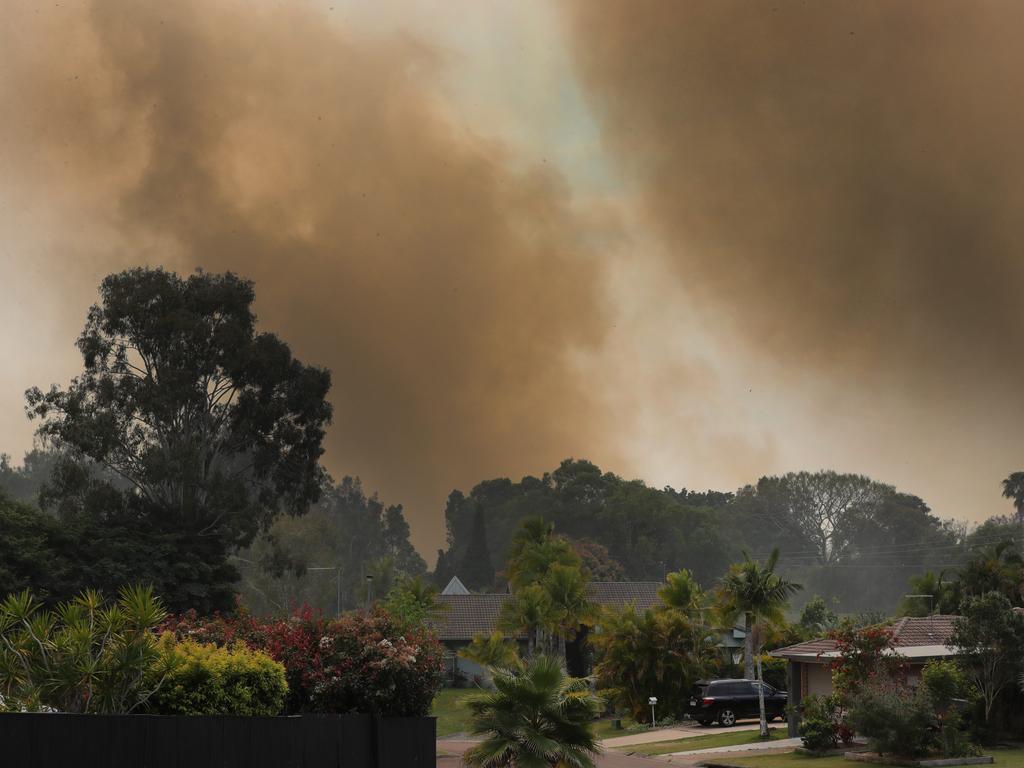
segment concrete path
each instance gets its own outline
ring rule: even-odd
[[[633,732],[626,735],[602,739],[601,744],[607,748],[618,748],[628,746],[680,739],[717,733],[724,733],[736,731],[756,730],[760,727],[758,723],[744,723],[728,728],[709,726],[702,726],[698,724]]]

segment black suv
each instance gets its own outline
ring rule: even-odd
[[[698,681],[694,687],[687,712],[693,719],[703,725],[708,725],[715,721],[724,726],[733,726],[739,719],[759,717],[759,707],[757,681],[746,679],[721,679],[708,681]],[[764,687],[764,697],[766,716],[769,720],[784,717],[788,694],[783,691],[778,691],[769,685],[761,683]]]

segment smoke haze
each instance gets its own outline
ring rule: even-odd
[[[501,3],[226,0],[73,0],[47,4],[10,0],[0,30],[0,270],[3,367],[0,371],[0,450],[16,451],[9,437],[29,432],[19,407],[25,387],[66,381],[82,365],[71,346],[103,275],[138,264],[237,272],[255,280],[260,321],[291,344],[300,359],[333,369],[335,416],[324,456],[331,473],[359,475],[388,502],[405,503],[417,546],[426,556],[440,544],[446,493],[488,477],[541,473],[571,455],[659,484],[730,489],[769,473],[824,467],[864,473],[922,495],[941,515],[975,519],[1011,509],[999,496],[999,480],[1020,467],[1024,324],[1017,297],[1024,274],[1024,102],[1020,98],[1024,5],[1008,1],[782,2],[616,0]]]
[[[597,439],[588,425],[597,424],[570,356],[601,341],[601,312],[597,303],[598,264],[586,254],[580,216],[572,210],[565,182],[540,164],[514,169],[503,147],[448,123],[431,91],[440,54],[407,36],[360,38],[306,4],[263,5],[241,0],[194,0],[171,5],[115,0],[39,8],[23,3],[0,41],[13,68],[3,72],[3,101],[16,117],[1,128],[5,176],[95,211],[110,238],[90,226],[89,266],[97,275],[67,298],[82,319],[100,275],[138,260],[180,269],[234,270],[257,281],[257,309],[264,325],[291,343],[303,360],[332,368],[335,421],[326,448],[331,472],[361,474],[367,486],[411,507],[414,525],[430,516],[432,531],[417,525],[418,542],[437,546],[443,499],[455,484],[470,484],[490,473],[538,471]],[[44,257],[62,264],[70,253],[54,248]]]
[[[1024,270],[1024,235],[1020,214],[1024,190],[1024,102],[1020,98],[1024,51],[1018,42],[1024,8],[1015,2],[745,2],[589,2],[578,0],[569,15],[573,51],[614,157],[640,190],[645,212],[664,240],[679,281],[733,324],[745,342],[802,368],[813,365],[854,385],[877,383],[905,388],[912,397],[967,395],[981,385],[1020,415],[1020,387],[1024,328],[1018,297]]]

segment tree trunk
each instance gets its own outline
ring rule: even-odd
[[[764,696],[764,689],[762,679],[762,664],[759,652],[756,661],[757,680],[760,721],[760,734],[761,738],[768,738],[768,732]]]
[[[744,619],[745,641],[744,651],[745,661],[745,678],[754,680],[753,635],[752,618],[750,613],[744,613]]]

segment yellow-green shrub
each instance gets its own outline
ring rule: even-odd
[[[163,681],[149,701],[149,711],[160,714],[199,715],[227,714],[232,715],[277,715],[282,711],[287,693],[285,667],[262,652],[252,650],[241,644],[230,647],[221,647],[189,641],[176,642],[169,633],[160,640],[160,661],[152,672],[156,682]]]

